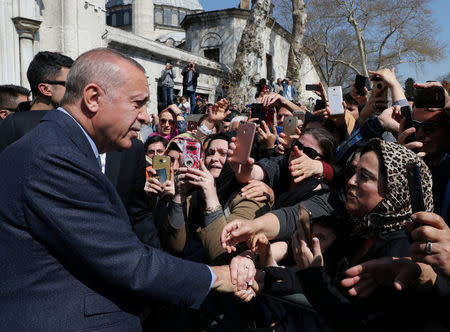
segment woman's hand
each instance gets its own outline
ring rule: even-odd
[[[232,111],[227,111],[227,110],[229,103],[224,97],[212,106],[212,110],[209,115],[209,120],[214,123],[220,122],[224,120],[231,112]]]
[[[190,168],[180,168],[180,171],[185,172],[188,183],[201,188],[205,196],[216,193],[216,187],[214,178],[211,174],[206,168],[202,160],[201,162],[200,169]]]
[[[399,127],[399,131],[397,143],[401,145],[403,145],[407,148],[413,150],[413,152],[416,148],[417,150],[423,147],[423,143],[418,141],[415,141],[407,143],[406,142],[407,137],[416,132],[416,130],[413,126],[405,130],[406,120],[404,117],[403,119],[401,119]],[[426,154],[425,152],[418,152],[417,155],[422,158],[424,158]]]
[[[323,176],[323,165],[321,161],[312,159],[310,158],[296,147],[294,147],[294,151],[296,158],[292,160],[289,164],[289,170],[290,168],[292,178],[294,183],[298,183],[302,181],[307,178],[314,176]]]
[[[222,231],[221,238],[222,247],[229,253],[236,251],[236,245],[240,243],[248,241],[252,236],[256,234],[260,231],[258,223],[252,220],[235,219],[226,225]]]
[[[247,242],[247,246],[251,249],[251,251],[256,253],[259,257],[259,265],[262,267],[277,266],[273,256],[270,243],[266,236],[262,233],[258,233],[250,238]]]
[[[253,256],[252,251],[248,250],[236,256],[231,260],[230,265],[231,282],[235,285],[237,285],[237,290],[239,291],[247,289],[249,284],[253,283],[256,272],[255,263],[254,265]]]
[[[231,138],[232,142],[229,144],[228,155],[228,161],[230,166],[235,173],[236,179],[241,183],[248,183],[251,179],[251,175],[254,167],[254,163],[255,163],[254,159],[249,157],[246,164],[241,164],[234,159],[233,157],[237,148],[235,143],[236,141],[236,137]]]
[[[450,229],[442,217],[434,213],[428,212],[417,212],[410,217],[412,222],[406,225],[407,230],[411,232],[411,237],[414,241],[410,247],[413,261],[421,262],[432,266],[435,272],[450,281]]]
[[[378,288],[384,286],[393,287],[399,291],[410,285],[417,283],[430,284],[434,283],[435,277],[429,267],[412,261],[410,257],[405,257],[401,258],[395,257],[384,257],[377,259],[371,260],[352,267],[346,271],[347,277],[340,282],[342,286],[348,288],[348,295],[366,298]]]
[[[274,114],[274,121],[272,127],[272,133],[270,130],[268,126],[265,121],[262,121],[260,126],[257,129],[258,142],[259,142],[261,147],[265,149],[270,149],[274,148],[276,140],[277,140],[277,133],[275,124],[276,122],[276,111]]]
[[[297,231],[293,234],[292,239],[292,247],[297,267],[301,270],[306,269],[312,267],[318,267],[323,266],[323,257],[321,252],[320,243],[319,239],[315,237],[312,238],[312,249],[308,245],[308,241],[305,235],[302,225],[297,222]]]
[[[250,180],[248,185],[244,186],[241,190],[241,195],[246,198],[250,199],[254,199],[255,201],[262,202],[268,202],[272,206],[275,198],[273,190],[265,183],[261,181],[255,180]]]
[[[147,169],[147,173],[149,176],[146,180],[144,191],[151,194],[160,194],[163,190],[163,186],[158,179],[156,170],[152,168]]]
[[[365,86],[363,90],[363,95],[359,95],[358,91],[356,89],[354,83],[352,86],[351,95],[353,99],[357,102],[359,106],[364,106],[367,102],[367,97],[369,93],[368,89]]]

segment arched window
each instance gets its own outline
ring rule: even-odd
[[[178,11],[176,10],[172,10],[172,20],[171,25],[176,26],[179,24],[178,19]]]
[[[129,25],[131,24],[131,20],[130,18],[131,16],[129,11],[125,11],[124,14],[123,22],[124,20],[124,25]]]
[[[154,19],[156,24],[163,24],[163,10],[160,8],[156,8],[155,6],[154,13]]]

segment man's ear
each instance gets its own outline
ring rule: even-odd
[[[98,85],[94,83],[89,83],[91,84],[86,85],[84,89],[83,90],[83,101],[86,107],[89,111],[93,113],[97,113],[99,109],[99,105],[101,97],[106,95],[103,89]]]
[[[38,89],[41,94],[45,96],[51,97],[52,95],[52,90],[50,88],[49,84],[43,83],[39,83],[38,85]]]
[[[6,117],[9,113],[8,110],[6,110],[0,109],[0,117],[2,120],[6,118]]]

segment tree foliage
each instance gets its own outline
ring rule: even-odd
[[[368,68],[374,70],[386,67],[393,67],[402,63],[414,63],[419,64],[426,61],[436,61],[442,58],[445,45],[439,45],[435,38],[435,29],[429,7],[431,0],[398,0],[394,1],[378,0],[305,0],[306,9],[308,18],[304,43],[304,51],[312,60],[328,85],[343,85],[352,82],[356,73],[367,75]],[[290,0],[273,0],[276,7],[275,12],[282,25],[289,28],[292,24],[286,17],[281,15],[287,11]]]

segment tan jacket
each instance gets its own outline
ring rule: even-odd
[[[164,248],[170,252],[177,255],[181,254],[186,244],[187,238],[191,236],[197,236],[202,244],[209,262],[215,261],[218,257],[226,252],[221,246],[220,237],[223,229],[226,224],[236,219],[242,219],[249,220],[254,219],[270,211],[270,207],[268,203],[264,203],[258,202],[252,199],[248,199],[243,197],[238,193],[229,204],[228,208],[231,214],[226,218],[223,214],[207,226],[203,228],[199,227],[194,234],[187,234],[186,222],[178,229],[173,226],[167,213],[164,213],[166,220],[159,220],[159,224],[162,224],[164,230],[160,237]],[[197,208],[195,203],[192,202],[192,196],[187,197],[187,211]]]

